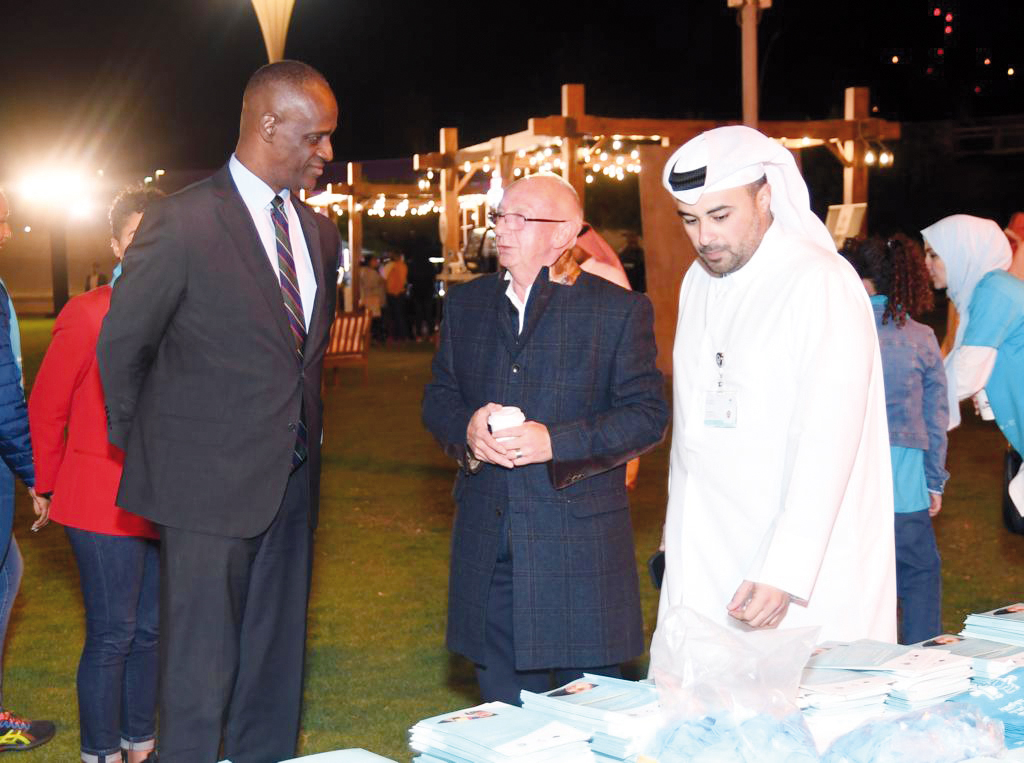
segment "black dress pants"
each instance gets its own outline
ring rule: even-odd
[[[290,476],[278,514],[266,531],[256,537],[243,539],[217,536],[161,526],[161,612],[158,750],[160,763],[213,763],[227,757],[234,763],[272,763],[294,757],[301,709],[307,609],[312,563],[312,533],[309,523],[308,464],[303,464]]]

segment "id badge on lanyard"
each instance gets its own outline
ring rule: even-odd
[[[706,392],[705,407],[705,426],[720,428],[733,428],[737,427],[738,403],[736,391],[727,387],[724,381],[724,362],[725,356],[723,352],[716,352],[715,357],[715,362],[719,370],[717,383],[714,387]]]

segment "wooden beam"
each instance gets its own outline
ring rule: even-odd
[[[448,168],[454,166],[455,161],[453,156],[449,156],[438,152],[431,152],[423,154],[414,154],[413,159],[413,166],[415,171],[422,171],[430,169],[439,170]]]
[[[852,135],[845,139],[844,154],[852,160],[843,170],[843,204],[868,202],[868,168],[864,160],[867,144],[858,138],[867,136]],[[844,117],[849,120],[851,128],[859,121],[867,119],[870,106],[870,90],[866,87],[850,87],[845,89],[844,104]]]
[[[439,221],[439,230],[446,269],[450,270],[450,265],[457,261],[460,241],[460,221],[457,185],[458,181],[458,169],[454,166],[442,168],[440,180],[441,202]],[[440,129],[440,154],[454,156],[458,150],[458,130],[452,126]]]
[[[577,151],[581,144],[580,138],[576,136],[567,136],[562,138],[561,150],[562,168],[562,176],[575,190],[579,198],[580,204],[584,205],[585,187],[585,168],[576,161]],[[562,101],[562,116],[571,122],[576,122],[585,117],[585,89],[583,84],[563,84],[561,93]]]
[[[531,131],[555,136],[572,137],[605,135],[638,136],[658,136],[672,144],[683,143],[700,133],[723,125],[740,124],[734,120],[673,120],[617,118],[586,115],[571,121],[563,116],[534,117],[529,120]],[[853,121],[841,119],[805,121],[761,121],[758,128],[770,137],[807,138],[819,140],[834,138],[845,140],[861,137],[873,140],[898,140],[900,136],[900,124],[866,116]]]
[[[362,211],[357,210],[357,200],[354,195],[350,195],[347,203],[348,209],[348,229],[349,247],[352,264],[351,276],[352,304],[353,309],[357,308],[360,303],[359,275],[362,253]],[[360,164],[349,162],[348,167],[348,187],[358,187],[362,179],[362,169]],[[338,307],[339,312],[344,310],[344,303]]]

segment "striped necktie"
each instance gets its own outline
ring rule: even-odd
[[[288,221],[283,200],[279,195],[275,195],[272,204],[271,217],[274,223],[276,246],[278,257],[280,286],[284,305],[295,344],[296,355],[299,366],[302,366],[306,330],[302,304],[291,246]],[[297,467],[306,459],[308,452],[308,436],[303,410],[298,424],[296,441],[293,452],[293,467]]]

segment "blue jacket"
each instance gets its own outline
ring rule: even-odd
[[[583,272],[572,286],[550,281],[545,267],[533,285],[521,335],[501,274],[487,275],[452,289],[447,297],[439,347],[423,403],[423,421],[449,454],[465,464],[467,424],[475,411],[490,401],[520,407],[528,419],[546,424],[551,437],[553,461],[511,469],[485,464],[475,473],[460,471],[453,491],[457,507],[452,539],[447,638],[449,648],[479,663],[485,663],[485,610],[501,534],[507,526],[513,564],[515,657],[518,670],[616,664],[645,651],[633,536],[624,479],[626,462],[661,441],[668,421],[662,375],[656,370],[652,303],[645,297]]]
[[[883,366],[890,445],[923,450],[927,488],[933,492],[941,492],[949,475],[945,468],[947,441],[946,434],[949,416],[946,386],[946,375],[938,343],[932,330],[908,316],[902,328],[891,319],[883,325],[882,318],[885,308],[885,297],[872,297]]]
[[[34,471],[28,418],[20,368],[12,350],[11,326],[12,318],[9,296],[4,285],[0,281],[0,458],[3,462],[0,466],[0,564],[6,556],[12,531],[14,511],[14,473],[28,486],[34,486]]]

